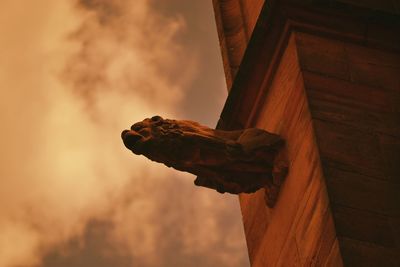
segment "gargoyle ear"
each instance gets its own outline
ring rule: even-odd
[[[156,115],[157,116],[153,116],[151,119],[151,121],[156,122],[161,121],[164,119],[160,116]]]

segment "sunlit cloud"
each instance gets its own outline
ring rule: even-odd
[[[121,130],[146,117],[158,114],[168,117],[182,117],[177,108],[185,98],[186,90],[196,75],[200,59],[197,54],[176,41],[176,36],[188,29],[183,16],[165,16],[153,11],[149,0],[110,1],[103,0],[61,1],[42,0],[33,2],[5,0],[0,11],[1,47],[0,60],[8,64],[0,66],[0,118],[2,122],[0,185],[0,266],[66,266],[82,257],[93,261],[96,257],[95,252],[109,260],[118,257],[143,266],[188,266],[188,259],[198,260],[200,266],[238,266],[246,260],[242,237],[240,220],[232,221],[238,211],[232,208],[233,198],[223,198],[214,192],[192,187],[192,175],[180,173],[132,155],[123,146],[119,136]],[[212,249],[214,253],[207,259],[201,257]],[[114,248],[110,253],[101,249],[110,247]],[[91,245],[96,249],[87,252]]]

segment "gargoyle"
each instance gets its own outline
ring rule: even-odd
[[[189,172],[196,175],[195,185],[211,188],[221,193],[229,192],[233,194],[244,193],[252,193],[262,188],[266,188],[266,202],[271,208],[274,204],[281,184],[287,173],[287,164],[282,158],[282,150],[285,141],[277,135],[255,128],[241,130],[227,131],[212,129],[192,121],[164,119],[158,115],[132,125],[131,130],[124,130],[121,135],[125,146],[137,155],[143,155],[152,160],[181,171]]]

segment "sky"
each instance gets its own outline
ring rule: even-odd
[[[124,147],[119,133],[135,122],[154,115],[170,118],[194,120],[211,127],[215,126],[227,95],[211,1],[161,0],[39,0],[33,1],[3,0],[0,12],[0,116],[1,123],[0,186],[0,267],[73,267],[138,266],[142,267],[185,266],[249,266],[246,246],[237,196],[222,194],[193,185],[194,176],[176,171],[133,154]]]

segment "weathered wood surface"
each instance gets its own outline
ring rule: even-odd
[[[334,217],[340,247],[345,265],[351,266],[400,266],[400,240],[398,235],[400,211],[400,111],[400,54],[385,52],[335,40],[297,33],[296,40],[300,63],[303,75],[318,146],[320,153]]]
[[[261,205],[262,194],[241,195],[240,198],[248,247],[252,266],[304,266],[312,265],[319,266],[326,264],[330,261],[340,264],[341,260],[337,245],[334,245],[337,241],[332,217],[318,153],[318,147],[316,146],[312,121],[303,84],[303,80],[298,63],[295,41],[293,37],[282,59],[262,110],[258,117],[257,127],[272,130],[282,135],[288,142],[287,152],[290,163],[290,172],[281,190],[279,199],[274,209],[269,209]]]
[[[222,1],[218,0],[213,0],[213,4],[221,51],[223,58],[223,62],[227,86],[229,91],[238,70],[248,42],[255,26],[259,14],[263,4],[264,4],[264,0],[254,0],[250,1],[242,0],[226,0]]]
[[[307,259],[304,253],[311,249],[299,249],[298,238],[302,237],[312,244],[312,235],[293,234],[294,229],[302,228],[307,220],[299,221],[299,216],[291,214],[294,209],[290,207],[285,211],[265,209],[259,194],[247,195],[240,198],[250,257],[253,266],[297,266],[319,265],[322,261],[327,266],[340,266],[342,258],[346,266],[399,266],[400,244],[400,139],[400,50],[399,19],[375,10],[391,13],[400,13],[400,6],[393,1],[328,1],[281,1],[265,2],[271,6],[262,13],[250,39],[236,39],[241,49],[241,64],[238,71],[235,65],[236,77],[219,123],[220,127],[234,128],[255,125],[280,132],[291,142],[289,154],[291,159],[298,149],[306,149],[308,154],[302,156],[306,168],[295,170],[305,177],[295,184],[291,172],[281,194],[293,190],[294,198],[300,199],[294,189],[301,186],[310,168],[317,165],[310,158],[311,143],[316,146],[321,174],[325,181],[333,216],[324,217],[323,209],[318,208],[319,220],[326,222],[317,256]],[[306,100],[310,123],[295,123],[288,127],[286,121],[305,120],[300,97]],[[304,196],[311,185],[316,193],[317,183],[313,182],[302,188]],[[322,232],[314,227],[307,232],[317,235]],[[287,36],[296,36],[292,41],[286,49]],[[242,30],[249,19],[241,16]],[[296,203],[295,207],[302,209],[308,205]],[[287,53],[296,55],[292,61],[288,59]],[[238,1],[244,6],[254,1]],[[294,200],[283,197],[289,204]],[[227,54],[222,46],[223,58]],[[275,119],[285,117],[281,123]],[[294,46],[294,52],[287,52]],[[289,114],[299,114],[295,118]],[[245,51],[248,42],[250,48]]]

